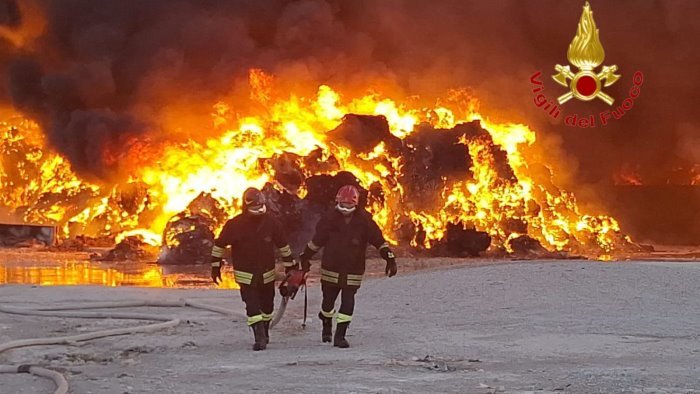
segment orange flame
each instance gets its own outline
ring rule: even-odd
[[[261,164],[261,159],[287,152],[302,156],[320,148],[324,155],[334,155],[342,169],[353,172],[366,187],[380,185],[386,202],[375,202],[369,207],[389,237],[396,238],[395,230],[402,218],[410,220],[427,234],[421,247],[430,248],[443,237],[448,223],[468,223],[492,236],[496,247],[509,248],[507,241],[520,233],[507,223],[514,220],[525,222],[529,234],[551,250],[575,250],[579,252],[592,248],[594,253],[609,252],[625,242],[616,221],[610,217],[588,215],[580,211],[574,196],[549,184],[538,184],[528,165],[527,148],[536,144],[536,133],[525,125],[494,123],[477,112],[478,102],[459,91],[450,92],[447,98],[431,108],[399,103],[376,92],[351,99],[325,85],[320,86],[315,97],[303,97],[276,93],[273,77],[260,70],[250,70],[251,100],[264,105],[264,111],[237,114],[224,99],[213,106],[211,129],[220,131],[218,138],[167,145],[152,166],[134,169],[129,185],[146,187],[147,194],[128,207],[120,205],[120,185],[93,185],[77,177],[64,159],[46,147],[35,124],[17,118],[3,124],[0,146],[4,155],[16,155],[24,167],[17,169],[0,167],[1,202],[23,213],[23,220],[61,223],[64,236],[82,232],[114,236],[126,231],[135,232],[153,241],[158,240],[169,218],[183,210],[200,192],[210,192],[231,216],[239,211],[241,194],[248,186],[260,187],[275,180],[274,170]],[[452,183],[443,182],[441,194],[430,209],[412,210],[406,208],[404,186],[398,181],[404,158],[391,156],[382,142],[367,154],[358,154],[328,140],[326,132],[340,125],[344,115],[349,113],[385,116],[393,135],[402,139],[410,135],[418,124],[427,123],[437,128],[451,128],[463,122],[479,121],[492,139],[464,140],[472,160],[472,178]],[[493,145],[505,152],[516,179],[505,180],[498,176],[492,150]]]

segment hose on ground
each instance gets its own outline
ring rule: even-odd
[[[70,336],[43,338],[36,338],[12,341],[0,344],[0,353],[14,348],[47,345],[74,345],[80,342],[112,336],[126,335],[131,334],[152,332],[176,326],[180,324],[180,319],[173,319],[162,323],[152,324],[133,327],[129,327],[98,331],[89,333]]]
[[[163,317],[150,314],[128,313],[93,312],[78,312],[74,310],[87,309],[101,309],[135,307],[190,307],[214,312],[229,316],[243,316],[245,315],[220,307],[206,304],[192,300],[179,300],[175,301],[130,301],[104,302],[76,305],[45,307],[36,309],[20,308],[0,305],[0,312],[19,315],[53,317],[74,318],[146,320],[158,321],[159,323],[97,331],[78,335],[46,338],[32,338],[12,341],[0,344],[0,353],[13,349],[22,347],[52,345],[74,345],[81,342],[105,337],[153,332],[177,326],[182,322],[179,318]],[[68,392],[68,383],[64,376],[58,372],[35,366],[25,365],[16,366],[10,365],[0,365],[0,373],[28,373],[53,380],[56,386],[55,394],[64,394]]]
[[[0,373],[27,373],[52,380],[56,386],[53,394],[64,394],[68,393],[68,383],[63,375],[55,371],[35,366],[25,365],[16,366],[8,365],[0,365]]]

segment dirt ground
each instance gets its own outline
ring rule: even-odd
[[[349,329],[350,349],[338,349],[320,342],[320,323],[316,317],[321,296],[317,284],[309,290],[309,322],[305,330],[301,326],[303,299],[292,300],[280,325],[272,333],[272,342],[266,352],[251,352],[252,334],[245,326],[242,303],[236,290],[115,288],[91,286],[43,287],[20,285],[0,285],[0,302],[4,305],[31,307],[95,301],[195,299],[242,313],[235,319],[196,309],[138,308],[131,310],[187,319],[180,326],[161,332],[100,339],[78,346],[51,346],[16,349],[0,354],[0,364],[35,364],[65,372],[74,393],[187,393],[277,392],[328,393],[332,392],[567,393],[694,393],[700,391],[700,262],[647,261],[606,263],[583,261],[480,262],[465,265],[463,260],[425,260],[409,262],[419,270],[388,279],[376,274],[359,290],[355,318]],[[15,339],[77,334],[101,329],[140,324],[133,321],[73,319],[0,314],[0,344]],[[27,375],[0,375],[0,393],[50,393],[53,385],[49,381]]]

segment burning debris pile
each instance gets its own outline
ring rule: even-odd
[[[595,257],[633,246],[613,218],[581,213],[573,195],[555,186],[547,163],[527,162],[536,148],[534,132],[524,125],[491,123],[474,110],[474,99],[455,91],[433,108],[404,106],[374,93],[348,100],[327,86],[321,86],[313,99],[281,94],[271,87],[272,77],[259,70],[251,70],[251,95],[265,110],[236,114],[223,100],[214,106],[212,137],[175,142],[157,142],[143,153],[151,164],[132,167],[126,181],[108,182],[82,179],[71,170],[70,164],[48,147],[36,125],[17,117],[2,124],[0,186],[4,206],[12,208],[13,214],[23,220],[56,223],[63,239],[83,234],[98,237],[111,237],[118,242],[135,235],[152,245],[162,245],[161,262],[205,262],[214,237],[227,218],[240,211],[240,197],[245,187],[261,187],[268,198],[270,211],[284,222],[297,251],[306,243],[321,213],[332,205],[334,194],[341,185],[352,183],[362,188],[362,203],[372,213],[393,243],[438,254],[475,256],[487,249],[496,253],[530,253],[566,251]]]
[[[216,199],[206,193],[202,193],[194,199],[184,211],[172,217],[167,224],[163,233],[162,246],[162,252],[158,261],[163,264],[177,264],[181,263],[198,264],[209,262],[215,237],[214,232],[217,228],[221,228],[228,218],[226,212]]]
[[[134,236],[129,236],[122,240],[112,249],[103,254],[95,253],[91,255],[91,260],[112,262],[119,261],[152,261],[155,257],[157,253],[153,246],[148,244],[138,237]]]

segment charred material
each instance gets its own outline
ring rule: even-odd
[[[356,153],[362,153],[366,154],[372,152],[377,145],[383,142],[388,152],[395,154],[400,153],[402,149],[402,143],[400,139],[391,134],[387,120],[384,116],[375,116],[365,115],[349,114],[344,116],[341,124],[337,127],[329,132],[331,140],[340,145],[349,148]]]
[[[514,254],[521,255],[526,255],[530,254],[541,255],[548,253],[548,252],[539,241],[529,236],[525,235],[523,235],[516,237],[512,238],[508,241],[508,245]]]
[[[39,246],[49,246],[54,244],[56,240],[56,228],[53,226],[46,226],[15,224],[0,224],[0,246],[22,247]]]
[[[203,212],[197,214],[192,214],[179,216],[174,216],[168,223],[163,234],[163,241],[162,252],[157,262],[161,264],[202,264],[210,261],[211,252],[214,242],[214,220]]]
[[[304,181],[304,172],[300,164],[302,158],[295,154],[286,152],[280,155],[277,155],[270,159],[263,159],[262,164],[267,171],[266,172],[275,174],[275,180],[286,190],[295,194],[298,192]]]
[[[134,236],[126,238],[115,246],[115,247],[102,255],[96,254],[91,255],[91,260],[104,261],[141,261],[146,260],[150,261],[154,259],[157,253],[156,248],[144,242],[138,237]]]
[[[488,233],[476,230],[472,228],[465,228],[459,224],[453,224],[451,223],[447,225],[445,239],[446,249],[451,255],[461,257],[465,256],[476,257],[488,249],[491,243],[491,238]]]
[[[222,226],[228,218],[226,211],[223,207],[220,202],[215,199],[210,193],[200,193],[188,206],[184,212],[185,216],[200,216],[206,219],[209,227],[213,228]]]

